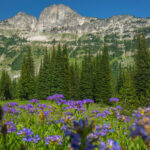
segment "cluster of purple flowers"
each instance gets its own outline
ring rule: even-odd
[[[29,101],[30,103],[35,104],[39,103],[39,100],[35,99],[33,99]]]
[[[137,119],[135,119],[135,124],[134,122],[132,126],[130,126],[130,136],[132,137],[141,136],[145,143],[149,146],[150,146],[150,111],[149,107],[148,109],[143,109],[139,108],[138,112],[137,110],[136,113],[135,112],[134,117],[137,117]]]
[[[119,99],[117,98],[111,98],[110,97],[109,102],[119,102]]]
[[[16,106],[18,106],[18,103],[14,102],[9,102],[5,104],[6,107],[13,108]]]
[[[34,136],[33,133],[34,135],[33,131],[24,127],[23,128],[22,130],[18,130],[20,131],[16,134],[18,135],[22,135],[23,137],[24,138],[21,140],[29,142],[39,143],[37,142],[41,140],[41,139],[39,135]]]
[[[48,97],[47,100],[56,101],[60,99],[63,99],[65,97],[61,94],[55,94],[53,95]]]
[[[12,115],[16,114],[14,115],[16,115],[20,112],[18,111],[13,107],[9,107],[5,106],[3,107],[2,108],[4,112],[4,114],[8,113]]]
[[[119,146],[118,142],[117,142],[112,139],[108,139],[107,142],[108,143],[106,143],[102,141],[99,146],[99,150],[121,150],[123,149]]]
[[[98,141],[99,138],[95,136],[92,140],[88,136],[92,131],[94,129],[94,125],[93,121],[90,125],[87,119],[82,119],[78,121],[79,122],[75,121],[73,123],[73,131],[65,131],[65,135],[70,137],[70,149],[84,149],[82,150],[87,149],[93,150],[98,146],[94,145],[95,140],[96,141]]]
[[[108,134],[106,133],[113,132],[114,132],[114,128],[113,130],[110,125],[107,123],[106,123],[101,126],[96,126],[96,131],[98,135],[98,132],[100,136],[105,136]]]
[[[109,108],[105,110],[101,113],[98,111],[94,112],[96,111],[92,111],[93,114],[96,114],[97,119],[99,117],[100,117],[104,118],[108,116],[106,115],[111,115],[110,109]]]
[[[17,130],[16,125],[12,122],[14,121],[6,121],[5,124],[7,128],[7,133],[10,133],[18,131]]]
[[[48,106],[45,104],[39,104],[37,107],[43,110],[44,109]]]
[[[64,107],[65,110],[70,109],[75,109],[79,111],[85,111],[84,104],[94,103],[94,101],[89,99],[84,99],[86,100],[80,100],[76,101],[70,100],[65,102],[65,105],[69,105],[66,107]]]
[[[45,142],[48,146],[48,144],[55,145],[62,145],[62,140],[60,135],[54,135],[56,136],[53,135],[51,136],[49,136],[45,138]]]

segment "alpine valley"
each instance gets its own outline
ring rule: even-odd
[[[117,68],[119,62],[121,62],[125,65],[132,64],[134,58],[132,57],[136,49],[136,37],[137,33],[143,33],[147,40],[150,48],[150,18],[138,18],[134,16],[128,15],[122,15],[114,16],[110,18],[106,19],[102,19],[90,17],[86,17],[82,16],[67,6],[60,4],[58,5],[53,5],[46,8],[42,11],[39,18],[32,16],[23,12],[19,12],[16,16],[9,18],[10,19],[0,21],[0,70],[4,69],[8,70],[11,74],[13,78],[19,77],[23,55],[27,52],[26,45],[30,45],[32,50],[33,56],[35,61],[35,65],[38,71],[42,57],[46,48],[50,51],[52,50],[54,44],[56,45],[59,43],[63,44],[67,44],[69,52],[70,62],[73,62],[76,57],[78,61],[82,60],[82,58],[89,50],[94,55],[100,51],[104,44],[104,43],[108,46],[110,57],[111,66],[114,72]]]

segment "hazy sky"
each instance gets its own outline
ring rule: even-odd
[[[139,17],[150,17],[150,0],[0,0],[0,20],[6,19],[15,15],[20,11],[25,12],[34,16],[39,17],[40,13],[44,8],[53,4],[64,4],[69,6],[80,14],[84,16],[88,16],[102,18],[106,18],[110,17],[114,15],[119,15],[126,14],[133,15]]]

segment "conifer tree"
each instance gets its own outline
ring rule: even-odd
[[[93,72],[93,95],[94,93],[93,98],[94,98],[96,102],[100,102],[102,97],[101,96],[102,89],[101,91],[102,85],[101,87],[102,83],[102,76],[101,67],[101,63],[102,63],[100,54],[97,54],[96,58],[95,59],[95,68]]]
[[[89,54],[84,56],[84,58],[82,62],[82,68],[81,72],[80,85],[80,98],[83,99],[88,98],[92,98],[92,85],[93,87],[92,82],[92,68],[91,59],[91,55],[89,52]]]
[[[38,84],[37,83],[38,87],[37,85],[38,90],[37,88],[38,93],[37,94],[39,99],[46,99],[50,94],[50,90],[49,83],[50,85],[50,80],[49,75],[50,77],[49,72],[50,74],[49,68],[50,70],[49,66],[50,68],[50,59],[47,51],[46,49],[43,61],[43,63],[41,63],[40,70],[39,69]]]
[[[16,79],[15,78],[12,82],[12,91],[13,99],[14,99],[18,98],[17,91],[17,84],[18,84]]]
[[[69,61],[67,49],[66,45],[63,46],[62,55],[62,66],[63,68],[61,70],[62,74],[63,78],[62,76],[63,84],[63,93],[62,93],[68,100],[70,97],[70,74],[69,65]]]
[[[104,102],[108,104],[109,102],[110,97],[111,99],[112,94],[111,79],[111,72],[109,64],[109,60],[108,49],[105,44],[102,52],[101,65],[101,75],[102,79],[101,86],[101,98],[103,101]]]
[[[119,93],[121,88],[123,85],[125,78],[124,80],[125,76],[124,78],[124,73],[123,69],[121,65],[121,62],[119,65],[119,74],[117,80],[117,92]]]
[[[75,100],[78,100],[79,98],[79,92],[80,88],[79,90],[80,76],[79,77],[80,70],[76,60],[75,61],[74,71],[75,75]]]
[[[62,61],[63,61],[62,53],[62,49],[60,44],[59,44],[57,49],[56,60],[56,84],[55,82],[56,86],[56,93],[59,94],[63,94],[63,74],[64,76],[63,71],[63,65]]]
[[[11,80],[7,72],[3,70],[2,73],[1,79],[0,82],[1,80],[0,85],[0,99],[5,100],[12,99],[13,98],[12,95],[13,97],[12,92],[12,87]]]
[[[25,55],[23,61],[22,65],[21,74],[19,82],[19,97],[22,99],[30,99],[34,97],[35,96],[34,77],[35,77],[34,70],[34,64],[31,51],[30,47],[26,47],[28,48],[28,52],[26,56]]]
[[[53,49],[50,61],[50,75],[49,73],[50,77],[49,76],[50,80],[50,85],[49,83],[50,91],[50,95],[52,95],[56,93],[57,86],[56,81],[57,83],[57,75],[56,60],[56,50],[54,46]]]
[[[125,76],[124,81],[120,89],[119,94],[120,92],[119,97],[120,101],[123,107],[124,107],[128,110],[132,110],[136,108],[137,104],[136,92],[134,87],[132,78],[131,73],[129,69],[127,69],[126,73],[125,71]]]
[[[71,78],[70,83],[70,98],[73,100],[75,100],[76,94],[75,83],[76,85],[75,81],[76,83],[75,72],[75,68],[73,64],[71,65],[70,66],[70,80]]]
[[[142,96],[147,97],[147,90],[149,93],[150,89],[150,56],[147,46],[146,41],[144,35],[138,35],[137,40],[137,48],[135,63],[136,64],[135,69],[135,76],[134,81],[135,85],[136,93],[139,99],[141,99]]]

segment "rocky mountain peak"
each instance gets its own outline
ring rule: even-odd
[[[22,29],[27,30],[32,30],[35,26],[37,22],[37,21],[36,17],[35,17],[23,12],[19,12],[16,16],[12,17],[7,20],[10,26],[14,28]]]
[[[83,18],[85,17],[83,17],[69,7],[62,4],[56,5],[54,3],[54,5],[47,7],[44,9],[39,18],[37,28],[35,28],[39,31],[44,31],[42,30],[46,31],[45,30],[47,31],[53,29],[51,28],[58,26],[56,27],[63,26],[75,26],[75,25],[80,23],[81,19]]]

